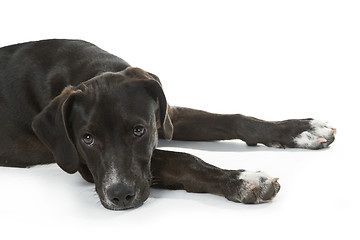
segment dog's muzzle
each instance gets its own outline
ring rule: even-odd
[[[104,207],[110,210],[124,210],[141,206],[148,197],[150,192],[150,186],[146,187],[144,186],[140,187],[130,183],[115,183],[103,189],[101,193],[99,191],[98,193],[101,202]]]
[[[119,208],[127,208],[128,206],[132,206],[132,204],[135,198],[136,194],[135,187],[129,184],[125,184],[117,183],[119,184],[114,184],[109,187],[106,194],[108,199],[111,203],[113,205]]]

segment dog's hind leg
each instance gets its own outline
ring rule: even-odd
[[[192,155],[185,153],[165,151],[156,149],[153,154],[151,164],[153,179],[153,187],[172,189],[183,189],[189,192],[204,193],[209,193],[223,196],[232,201],[247,203],[260,203],[270,201],[278,192],[280,188],[277,178],[273,178],[262,172],[251,172],[243,170],[224,170],[211,165]]]
[[[258,142],[271,147],[280,147],[320,149],[328,146],[334,141],[335,129],[330,126],[326,123],[311,119],[296,119],[281,121],[266,121],[251,117],[246,116],[239,114],[216,114],[188,108],[178,107],[170,107],[169,114],[174,127],[173,140],[198,141],[210,141],[221,140],[240,139],[244,141],[250,146],[255,146]]]

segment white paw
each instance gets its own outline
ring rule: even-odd
[[[255,204],[258,203],[262,203],[267,202],[274,198],[280,189],[280,184],[277,182],[279,178],[273,178],[264,172],[258,171],[257,172],[247,171],[240,170],[237,179],[237,185],[236,190],[231,197],[228,197],[229,200],[245,203]]]
[[[318,149],[326,147],[332,143],[334,141],[335,137],[336,129],[329,125],[328,123],[317,120],[311,120],[310,123],[310,129],[306,131],[304,131],[297,136],[293,140],[296,145],[296,147],[303,148],[314,149]]]

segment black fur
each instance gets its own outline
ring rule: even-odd
[[[156,150],[158,136],[168,139],[199,141],[207,141],[231,139],[241,139],[251,146],[262,143],[268,146],[297,147],[293,140],[295,136],[311,128],[310,119],[269,122],[239,114],[229,115],[214,114],[198,110],[168,106],[159,78],[155,75],[140,69],[131,67],[127,62],[87,42],[76,40],[46,40],[8,46],[0,49],[0,166],[24,167],[55,162],[65,171],[69,173],[79,172],[86,181],[95,182],[96,190],[103,205],[107,208],[115,210],[136,207],[140,205],[148,198],[150,185],[174,189],[183,189],[193,192],[208,192],[224,196],[230,200],[248,203],[255,203],[269,200],[278,193],[280,186],[275,179],[270,185],[258,186],[266,190],[258,192],[245,181],[237,179],[243,171],[223,170],[208,164],[196,157],[189,154]],[[331,138],[320,147],[328,146],[335,138]]]

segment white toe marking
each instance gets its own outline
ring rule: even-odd
[[[243,180],[251,184],[258,186],[260,183],[260,179],[263,178],[267,180],[273,179],[269,175],[265,173],[260,171],[256,172],[250,171],[243,171],[245,172],[241,172],[238,178],[239,180]]]
[[[330,125],[320,121],[316,120],[312,120],[310,123],[313,129],[313,131],[317,136],[322,137],[329,137],[331,135],[332,127]]]
[[[319,144],[317,140],[317,137],[311,133],[307,131],[304,131],[295,138],[294,141],[297,145],[297,146],[302,147],[308,148],[309,147],[315,147]]]
[[[269,175],[264,172],[260,171],[252,172],[254,171],[240,171],[238,176],[238,180],[242,181],[240,186],[242,187],[239,192],[239,196],[238,201],[243,202],[247,198],[252,197],[256,197],[256,199],[253,203],[261,203],[270,201],[277,193],[280,189],[280,185],[276,183],[278,180],[278,178],[273,178]],[[273,188],[275,191],[271,198],[265,195],[269,193],[269,188]],[[266,200],[262,199],[266,196]]]
[[[320,145],[318,144],[324,143],[323,139],[326,139],[325,140],[329,138],[334,134],[335,130],[333,127],[326,123],[318,120],[313,120],[309,122],[311,127],[308,131],[305,131],[300,134],[296,137],[294,138],[294,142],[296,143],[298,147],[307,148],[315,148]]]

